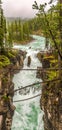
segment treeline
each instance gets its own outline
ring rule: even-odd
[[[2,3],[1,0],[0,1],[0,52],[4,52],[3,51],[8,48],[9,49],[11,49],[13,45],[13,42],[17,42],[15,43],[19,42],[20,44],[24,44],[32,39],[33,38],[29,35],[33,33],[33,31],[37,31],[40,26],[39,27],[39,23],[38,18],[37,18],[26,20],[17,19],[12,21],[8,22],[4,16],[2,7]]]
[[[9,36],[9,40],[12,39],[14,41],[16,41],[19,42],[17,41],[22,42],[26,40],[29,40],[30,38],[29,34],[30,36],[29,26],[28,22],[23,22],[20,20],[17,20],[13,21],[9,23],[8,24],[8,30]],[[11,38],[10,39],[10,37],[11,37]],[[10,40],[10,42],[11,42],[11,41]]]
[[[58,53],[61,58],[62,58],[62,0],[56,0],[57,2],[57,4],[56,5],[50,4],[55,0],[51,0],[49,3],[50,9],[47,11],[45,11],[45,9],[47,5],[47,3],[38,5],[36,1],[35,2],[33,6],[33,10],[34,9],[38,10],[37,16],[35,18],[27,20],[16,19],[16,20],[10,22],[6,22],[6,20],[3,14],[3,10],[1,6],[1,0],[0,1],[0,47],[1,49],[5,47],[11,48],[13,44],[13,42],[19,42],[23,44],[24,42],[29,40],[31,39],[30,34],[36,33],[39,29],[40,31],[40,33],[44,35],[46,38],[46,48],[48,45],[49,39],[51,43],[51,47],[52,45]]]
[[[9,34],[9,39],[13,39],[12,40],[16,42],[20,42],[20,44],[23,44],[25,40],[26,41],[31,39],[31,38],[30,34],[34,34],[32,33],[35,32],[40,29],[40,21],[39,23],[38,18],[32,18],[34,19],[26,20],[27,21],[19,19],[18,21],[17,19],[14,21],[8,22],[8,26],[7,26]],[[10,38],[10,37],[11,37],[12,38]],[[10,42],[11,42],[11,41],[10,40]]]

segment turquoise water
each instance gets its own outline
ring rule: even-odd
[[[40,108],[40,97],[42,96],[39,96],[37,97],[26,101],[16,102],[14,104],[16,107],[15,113],[14,114],[12,126],[12,130],[44,130],[43,117],[43,112]],[[34,40],[30,43],[26,45],[19,45],[15,45],[14,48],[23,49],[21,50],[26,50],[27,52],[26,59],[25,57],[24,63],[24,67],[22,68],[29,69],[33,69],[38,67],[36,66],[42,66],[42,65],[38,59],[37,59],[36,55],[39,50],[44,50],[44,45],[45,41],[44,37],[37,36],[33,35]],[[36,78],[36,72],[34,71],[20,71],[20,72],[14,75],[13,80],[15,86],[15,90],[17,88],[23,87],[30,84],[40,81],[43,81],[40,79]],[[25,90],[21,90],[21,91],[16,93],[14,97],[14,101],[19,100],[26,99],[32,97],[41,93],[41,89],[40,85],[36,85],[26,89]],[[30,67],[27,67],[27,58],[29,54],[31,57],[31,63]]]

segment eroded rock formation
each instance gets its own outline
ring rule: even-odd
[[[5,68],[0,69],[0,130],[11,130],[12,120],[14,114],[15,106],[13,104],[14,88],[14,84],[12,82],[12,78],[15,72],[18,72],[18,69],[21,69],[23,66],[23,61],[25,57],[26,53],[26,52],[19,51],[17,55],[14,57],[10,58],[11,64],[7,66],[3,67]]]
[[[44,69],[54,67],[56,67],[57,63],[55,61],[55,57],[54,59],[52,54],[48,56],[47,55],[47,54],[38,53],[38,55],[37,56],[42,63],[42,67],[43,68],[39,67],[38,66],[37,77],[42,79],[43,81],[48,80],[52,80],[56,78],[58,78],[61,80],[56,80],[55,82],[51,81],[53,82],[46,82],[46,83],[42,85],[42,94],[40,102],[41,109],[44,111],[44,119],[43,117],[44,121],[44,129],[47,130],[62,130],[62,78],[60,77],[59,76],[59,71],[56,72],[52,70],[53,71],[49,70],[51,71],[45,71],[44,73]],[[43,72],[41,71],[42,69],[43,71]]]

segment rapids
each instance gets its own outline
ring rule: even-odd
[[[26,101],[14,102],[14,104],[16,107],[16,108],[13,119],[12,126],[12,130],[44,130],[43,117],[43,112],[40,108],[40,97],[42,96],[39,96],[37,97]],[[34,35],[33,36],[34,40],[26,45],[16,45],[13,47],[18,49],[25,50],[27,51],[27,53],[26,57],[24,61],[24,65],[23,69],[36,69],[38,65],[39,66],[43,66],[42,65],[36,56],[37,52],[40,50],[44,50],[45,44],[44,45],[45,41],[45,38],[43,37],[38,36]],[[14,86],[15,89],[29,85],[33,83],[35,83],[43,80],[36,78],[36,71],[25,70],[21,70],[19,73],[15,74],[13,78]],[[41,90],[40,85],[36,85],[34,86],[30,87],[32,88],[22,89],[23,90],[16,92],[18,93],[15,93],[14,97],[14,101],[25,99],[35,96],[41,93]],[[27,59],[29,55],[31,58],[31,63],[29,68],[27,65]]]

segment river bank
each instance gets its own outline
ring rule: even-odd
[[[17,40],[13,41],[14,46],[15,45],[25,45],[33,41],[34,40],[36,40],[32,37],[28,37],[30,38],[22,41],[15,41]]]

